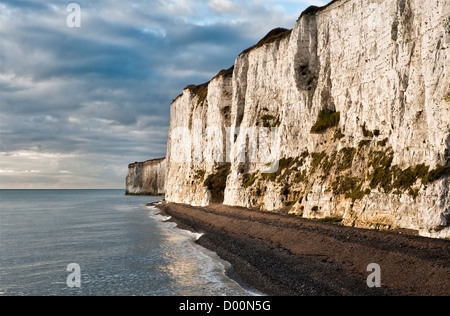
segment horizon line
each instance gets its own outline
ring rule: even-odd
[[[2,190],[30,190],[28,191],[37,190],[122,190],[126,191],[125,190],[124,188],[115,188],[117,189],[111,188],[30,188],[0,188],[0,192]]]

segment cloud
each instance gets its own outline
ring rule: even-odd
[[[220,70],[231,66],[239,53],[254,44],[271,29],[277,27],[292,27],[301,11],[310,4],[293,1],[252,0],[248,1],[220,0],[201,1],[197,0],[80,0],[82,28],[69,28],[66,24],[68,2],[57,0],[2,0],[0,7],[0,188],[123,188],[128,163],[165,156],[171,102],[186,85],[206,82]]]
[[[208,4],[211,9],[215,12],[221,14],[236,14],[238,9],[237,5],[231,1],[227,0],[210,0]]]

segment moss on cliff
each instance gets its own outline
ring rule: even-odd
[[[273,181],[280,185],[280,194],[286,197],[285,205],[295,204],[298,200],[297,196],[293,197],[292,192],[300,192],[302,196],[308,193],[304,190],[319,179],[336,195],[343,196],[354,201],[360,200],[376,189],[382,189],[385,193],[408,194],[415,199],[420,191],[418,180],[422,180],[422,184],[427,184],[450,175],[450,166],[439,166],[433,170],[423,164],[413,166],[403,169],[396,165],[393,165],[394,155],[392,148],[378,150],[386,145],[388,139],[375,143],[368,141],[358,148],[346,147],[337,152],[332,152],[329,156],[325,151],[310,153],[306,152],[299,156],[280,159],[279,168],[274,174],[263,174],[259,177],[257,173],[243,175],[243,187],[253,186],[260,181]],[[354,169],[355,164],[359,166],[368,173]],[[305,161],[309,161],[309,168],[305,168]],[[360,151],[356,157],[358,150]]]
[[[333,140],[335,141],[340,140],[345,137],[345,135],[340,128],[338,128],[335,133],[334,135],[334,139]]]
[[[337,166],[337,172],[343,171],[347,170],[351,168],[353,163],[353,160],[357,151],[355,148],[346,147],[346,148],[341,149],[339,153],[340,155],[340,159]]]
[[[205,170],[197,170],[196,172],[195,170],[194,178],[195,180],[204,181],[204,179],[206,172]]]
[[[230,163],[221,163],[216,168],[215,173],[209,175],[204,182],[204,186],[207,187],[211,194],[212,203],[223,203],[224,199],[224,190],[225,192],[227,178],[230,173],[231,165]]]
[[[380,147],[385,147],[387,144],[389,140],[389,138],[385,138],[384,140],[377,142],[377,145]]]
[[[424,183],[431,183],[440,179],[444,177],[449,177],[450,175],[450,165],[442,166],[439,165],[437,168],[429,172],[425,175],[424,175],[422,179]]]
[[[369,175],[370,186],[373,190],[378,187],[382,187],[387,194],[391,191],[392,175],[392,171],[391,166],[394,158],[394,154],[391,147],[384,151],[375,151],[370,153],[368,167],[372,167],[373,171]]]
[[[429,167],[422,164],[414,167],[410,167],[400,172],[394,173],[395,180],[393,184],[393,188],[406,190],[407,189],[411,189],[417,181],[418,179],[422,179],[428,175]]]
[[[326,131],[330,128],[334,127],[338,125],[340,121],[340,112],[333,111],[328,109],[324,109],[319,113],[317,121],[313,126],[311,129],[311,133],[316,134],[324,133]]]
[[[444,99],[446,102],[450,103],[450,93],[448,93]]]
[[[258,172],[256,172],[252,174],[248,174],[248,173],[243,175],[243,184],[244,188],[247,188],[251,186],[256,182],[257,178]]]
[[[327,156],[326,152],[322,151],[324,152],[315,153],[311,153],[312,160],[311,163],[311,173],[314,173],[321,163],[324,158],[327,158]]]
[[[268,114],[266,114],[261,117],[263,127],[268,128],[278,127],[281,125],[280,116],[275,117],[275,116]],[[260,125],[258,121],[256,126]]]
[[[439,166],[432,170],[424,164],[403,168],[397,165],[393,165],[394,153],[391,147],[385,148],[388,138],[378,142],[370,140],[362,140],[357,148],[351,147],[344,147],[338,152],[333,150],[330,154],[324,151],[310,153],[306,151],[297,157],[286,157],[279,160],[279,168],[275,173],[267,174],[262,174],[258,171],[253,173],[244,173],[242,169],[242,188],[253,188],[256,197],[261,197],[268,190],[260,188],[267,186],[267,181],[273,182],[282,197],[284,206],[292,206],[297,203],[301,203],[318,180],[324,187],[325,192],[330,191],[336,196],[346,197],[354,202],[362,199],[374,190],[381,190],[386,193],[401,194],[408,194],[414,199],[418,197],[423,185],[427,185],[442,178],[450,176],[450,166]],[[263,205],[260,199],[257,205]],[[299,209],[303,206],[299,205]]]

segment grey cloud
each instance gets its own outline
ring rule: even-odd
[[[272,10],[272,2],[257,1],[233,2],[239,10],[212,10],[205,1],[194,0],[138,1],[77,0],[82,9],[82,28],[70,29],[65,25],[67,1],[55,0],[45,1],[22,1],[2,0],[0,13],[0,153],[2,157],[0,164],[0,185],[8,183],[15,187],[25,186],[66,188],[71,187],[123,187],[127,163],[165,156],[171,102],[186,85],[206,82],[221,69],[230,67],[239,53],[254,44],[273,27],[292,27],[298,16]],[[17,152],[37,153],[31,160],[27,155],[17,156]],[[39,172],[26,173],[26,169]]]

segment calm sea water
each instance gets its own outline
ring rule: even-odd
[[[0,190],[0,296],[31,295],[97,295],[101,296],[120,295],[150,295],[154,296],[195,295],[205,296],[216,295],[247,295],[251,294],[225,275],[229,265],[213,253],[195,244],[198,235],[178,229],[155,210],[144,205],[159,200],[159,197],[128,197],[120,190]],[[79,264],[81,288],[67,286],[67,279],[74,280],[67,268],[71,263]]]

